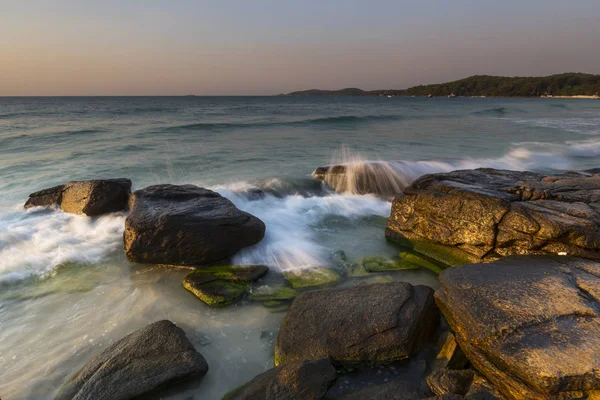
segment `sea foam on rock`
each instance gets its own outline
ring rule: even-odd
[[[509,399],[574,399],[600,395],[600,263],[578,258],[551,256],[512,256],[487,264],[471,264],[445,270],[440,276],[441,288],[435,293],[436,301],[454,332],[458,343],[473,366]]]
[[[131,261],[141,263],[184,265],[205,265],[226,259],[234,255],[238,250],[258,243],[265,235],[265,225],[260,219],[237,208],[232,202],[215,192],[192,185],[166,185],[151,186],[133,193],[131,211],[125,222],[124,245],[127,258]]]
[[[406,239],[417,240],[425,239],[462,250],[474,260],[495,259],[501,256],[520,254],[564,254],[595,259],[600,259],[600,174],[572,173],[550,177],[535,173],[485,169],[475,169],[423,176],[395,198],[386,231],[387,238],[402,244]]]
[[[319,290],[302,293],[295,298],[285,318],[278,335],[275,348],[275,364],[279,365],[289,361],[302,360],[312,360],[330,357],[334,362],[349,366],[373,365],[405,359],[416,353],[433,332],[439,321],[439,314],[433,299],[433,290],[425,286],[413,286],[405,282],[379,283],[348,288]]]
[[[89,361],[61,387],[54,400],[124,400],[138,397],[185,380],[202,378],[208,372],[208,366],[203,356],[194,349],[181,328],[166,320],[162,320],[149,325],[121,339]]]
[[[96,216],[108,213],[123,211],[127,210],[132,183],[129,179],[108,179],[102,180],[74,181],[61,185],[46,189],[30,194],[29,198],[25,204],[25,208],[58,206],[65,212],[90,216]]]

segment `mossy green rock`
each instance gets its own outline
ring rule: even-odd
[[[427,258],[415,253],[409,252],[403,252],[398,255],[404,260],[404,261],[413,265],[419,268],[419,267],[428,269],[438,274],[440,274],[446,267],[432,260],[428,260]]]
[[[248,298],[252,300],[265,302],[277,300],[291,300],[298,294],[297,290],[281,285],[275,286],[263,286],[253,289]]]
[[[455,266],[477,262],[475,258],[469,254],[457,248],[442,245],[427,241],[414,241],[412,248],[415,251],[441,263],[451,266]]]
[[[397,270],[406,270],[415,269],[419,267],[405,259],[393,259],[381,256],[376,257],[367,257],[363,258],[362,264],[365,270],[370,272],[392,271]]]
[[[287,271],[283,273],[283,274],[293,288],[299,288],[332,285],[340,281],[341,277],[338,273],[330,269],[324,268],[312,268],[303,270]]]
[[[205,303],[211,306],[220,307],[227,306],[241,299],[248,290],[250,283],[259,279],[268,272],[268,268],[264,266],[233,266],[215,266],[203,268],[195,271],[187,275],[183,281],[183,286]]]

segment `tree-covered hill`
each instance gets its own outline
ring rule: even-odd
[[[588,95],[586,96],[600,95],[600,75],[577,73],[565,73],[544,77],[506,77],[482,75],[477,75],[455,81],[440,84],[422,85],[409,88],[405,90],[381,90],[365,91],[355,88],[350,88],[339,90],[320,90],[316,89],[293,92],[288,95],[294,96],[306,95],[331,96],[373,96],[384,95],[407,96],[447,96],[451,94],[459,96],[522,97],[538,97],[546,95],[563,96]]]

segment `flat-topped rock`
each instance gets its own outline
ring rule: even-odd
[[[194,349],[181,328],[166,320],[162,320],[149,325],[121,339],[92,359],[63,385],[54,399],[59,400],[124,400],[144,395],[186,380],[202,378],[208,372],[208,366],[203,356]]]
[[[400,360],[404,359],[416,353],[433,332],[439,321],[439,314],[433,300],[433,290],[425,286],[413,286],[405,282],[392,282],[337,289],[331,289],[312,291],[299,294],[294,300],[279,331],[275,347],[275,364],[279,365],[289,361],[318,359],[330,357],[334,362],[350,366],[372,365]]]
[[[313,361],[293,361],[271,369],[259,375],[249,382],[239,388],[233,390],[224,396],[222,400],[282,400],[286,399],[293,400],[318,400],[323,398],[329,387],[336,377],[336,371],[328,359]]]
[[[39,207],[50,207],[54,206],[59,207],[65,212],[90,216],[97,216],[108,213],[123,211],[127,210],[132,183],[129,179],[109,179],[103,180],[74,181],[61,185],[46,189],[30,194],[29,198],[25,204],[24,208]]]
[[[251,283],[256,281],[265,275],[268,271],[267,266],[257,265],[226,265],[224,266],[213,266],[200,268],[186,276],[183,281],[183,286],[208,305],[218,307],[227,306],[242,298],[247,292]]]
[[[387,223],[386,235],[389,239],[401,243],[405,240],[426,240],[463,250],[474,259],[496,259],[501,256],[524,254],[563,254],[600,260],[600,175],[591,175],[587,173],[569,173],[557,176],[544,176],[536,173],[508,171],[489,169],[477,169],[422,176],[393,200],[391,215]]]
[[[229,258],[242,248],[256,244],[263,238],[265,231],[265,224],[256,217],[240,210],[230,201],[215,192],[192,185],[155,185],[135,192],[132,196],[132,204],[130,213],[125,222],[124,245],[127,258],[131,261],[141,263],[184,265],[205,265]]]
[[[477,370],[507,397],[513,399],[559,399],[584,398],[592,393],[600,396],[600,263],[577,258],[550,256],[541,257],[521,256],[505,258],[489,264],[471,264],[445,270],[440,276],[441,287],[436,293],[436,301],[450,325],[462,350]]]

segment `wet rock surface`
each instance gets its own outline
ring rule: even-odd
[[[439,314],[433,300],[433,289],[423,286],[413,286],[404,282],[379,283],[348,288],[319,290],[302,293],[295,298],[286,316],[279,332],[275,348],[275,364],[279,365],[288,361],[318,359],[330,357],[334,363],[352,366],[372,365],[404,359],[416,353],[424,342],[431,336],[439,321]]]
[[[474,371],[469,369],[455,370],[443,368],[435,371],[427,377],[427,383],[432,392],[439,396],[450,394],[454,394],[463,395],[467,393],[472,383],[474,375]]]
[[[579,258],[542,256],[519,256],[505,258],[492,263],[467,265],[445,270],[440,276],[441,287],[436,293],[436,301],[450,325],[461,348],[474,367],[488,379],[508,399],[525,399],[583,398],[592,394],[598,395],[600,388],[598,373],[600,367],[600,263]]]
[[[108,213],[123,211],[127,210],[129,197],[132,183],[129,179],[109,179],[105,180],[73,181],[65,184],[39,191],[31,194],[25,204],[25,208],[38,207],[47,207],[56,206],[61,208],[65,212],[90,216],[97,216]]]
[[[159,389],[163,389],[182,381],[201,378],[208,372],[208,366],[203,356],[194,349],[181,328],[166,320],[162,320],[149,325],[123,338],[92,359],[63,385],[54,399],[59,400],[114,400],[129,399],[147,394]]]
[[[267,266],[255,265],[228,265],[224,266],[213,266],[201,268],[187,275],[182,282],[183,286],[205,303],[211,306],[220,307],[229,305],[241,299],[247,292],[251,283],[256,281],[265,275],[268,271]]]
[[[293,361],[271,369],[259,375],[241,387],[233,390],[224,396],[223,400],[293,400],[318,400],[323,398],[329,387],[336,377],[336,371],[328,359],[313,361]]]
[[[232,256],[241,249],[257,243],[263,238],[265,231],[265,224],[254,216],[238,209],[232,202],[215,192],[192,185],[156,185],[137,191],[133,194],[131,211],[125,222],[124,243],[126,256],[131,261],[141,263],[184,265],[205,265],[220,261]]]
[[[523,254],[567,254],[573,256],[600,259],[600,175],[588,173],[570,173],[554,176],[545,176],[537,173],[508,171],[489,169],[478,169],[426,175],[416,181],[395,198],[385,234],[392,241],[427,239],[437,243],[458,248],[468,253],[474,260],[493,259],[503,256]]]

